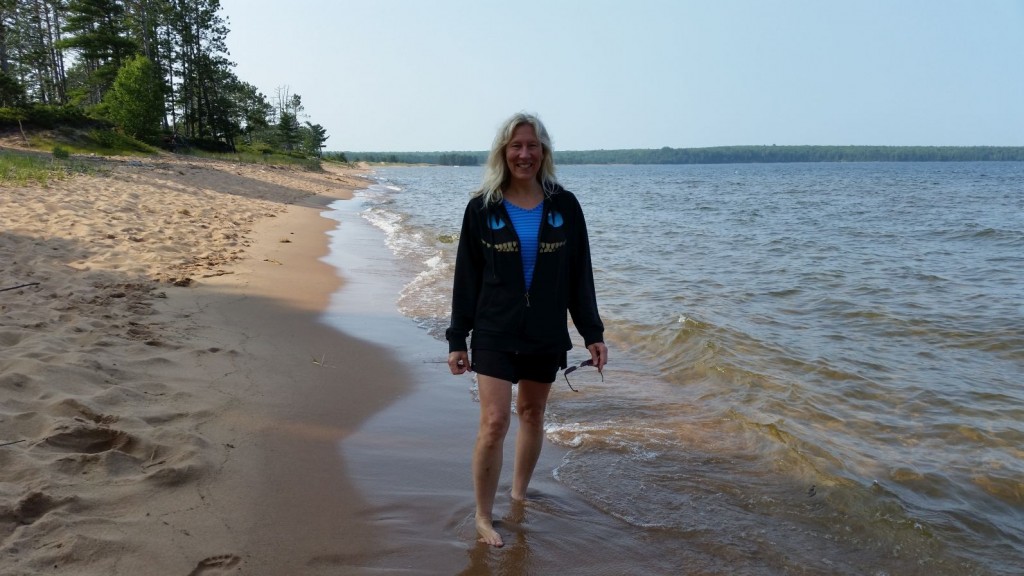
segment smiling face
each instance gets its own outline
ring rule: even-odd
[[[511,178],[516,181],[525,182],[536,181],[544,159],[543,146],[531,124],[525,123],[518,126],[513,132],[512,137],[506,146],[505,153],[505,159]]]

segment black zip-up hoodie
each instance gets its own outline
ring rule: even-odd
[[[531,287],[527,291],[520,250],[521,244],[503,204],[486,204],[482,196],[471,198],[465,210],[457,253],[453,291],[451,324],[446,333],[450,351],[467,351],[466,339],[472,331],[472,348],[523,353],[557,353],[571,349],[566,312],[570,314],[586,345],[603,341],[603,324],[598,314],[588,236],[584,216],[576,196],[559,185],[545,192],[536,263]]]

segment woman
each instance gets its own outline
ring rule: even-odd
[[[481,189],[474,193],[465,210],[457,254],[453,293],[451,326],[446,333],[450,351],[447,364],[454,375],[471,370],[477,373],[481,415],[473,458],[473,472],[476,501],[476,525],[481,541],[500,548],[504,542],[493,526],[492,510],[501,471],[504,439],[510,423],[513,383],[519,383],[515,409],[519,419],[511,497],[522,502],[541,450],[544,436],[543,419],[549,392],[558,370],[567,367],[567,352],[572,346],[567,326],[567,310],[590,353],[593,364],[601,371],[607,361],[607,349],[603,342],[603,326],[597,308],[587,231],[583,213],[575,196],[560,186],[555,179],[551,140],[538,117],[517,113],[502,124],[491,148]],[[465,342],[472,331],[472,364]]]

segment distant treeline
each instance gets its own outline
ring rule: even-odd
[[[698,148],[674,148],[571,151],[555,151],[555,164],[704,164],[814,162],[995,161],[1024,161],[1024,147],[965,146],[737,146]],[[484,164],[488,152],[463,152],[348,152],[331,154],[342,154],[350,161],[471,166]]]
[[[474,166],[483,164],[486,160],[488,152],[325,152],[324,157],[334,159],[344,159],[351,162],[392,163],[421,164],[428,164],[448,166]]]
[[[826,162],[961,161],[1024,161],[1024,147],[986,147],[880,146],[729,146],[705,148],[674,148],[622,150],[570,151],[555,153],[556,163],[567,164],[709,164],[734,163]]]

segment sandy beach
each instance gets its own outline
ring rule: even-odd
[[[331,169],[322,173],[163,156],[151,159],[111,159],[103,173],[36,186],[0,189],[0,430],[0,574],[143,574],[290,573],[283,563],[360,551],[374,534],[352,517],[358,500],[336,458],[336,443],[403,389],[402,379],[385,365],[372,365],[374,385],[352,395],[343,384],[365,380],[370,366],[359,360],[382,353],[321,324],[317,318],[341,281],[334,269],[318,260],[326,252],[326,232],[337,224],[319,215],[326,204],[366,184],[356,172]],[[328,370],[317,362],[324,357],[346,370]]]

